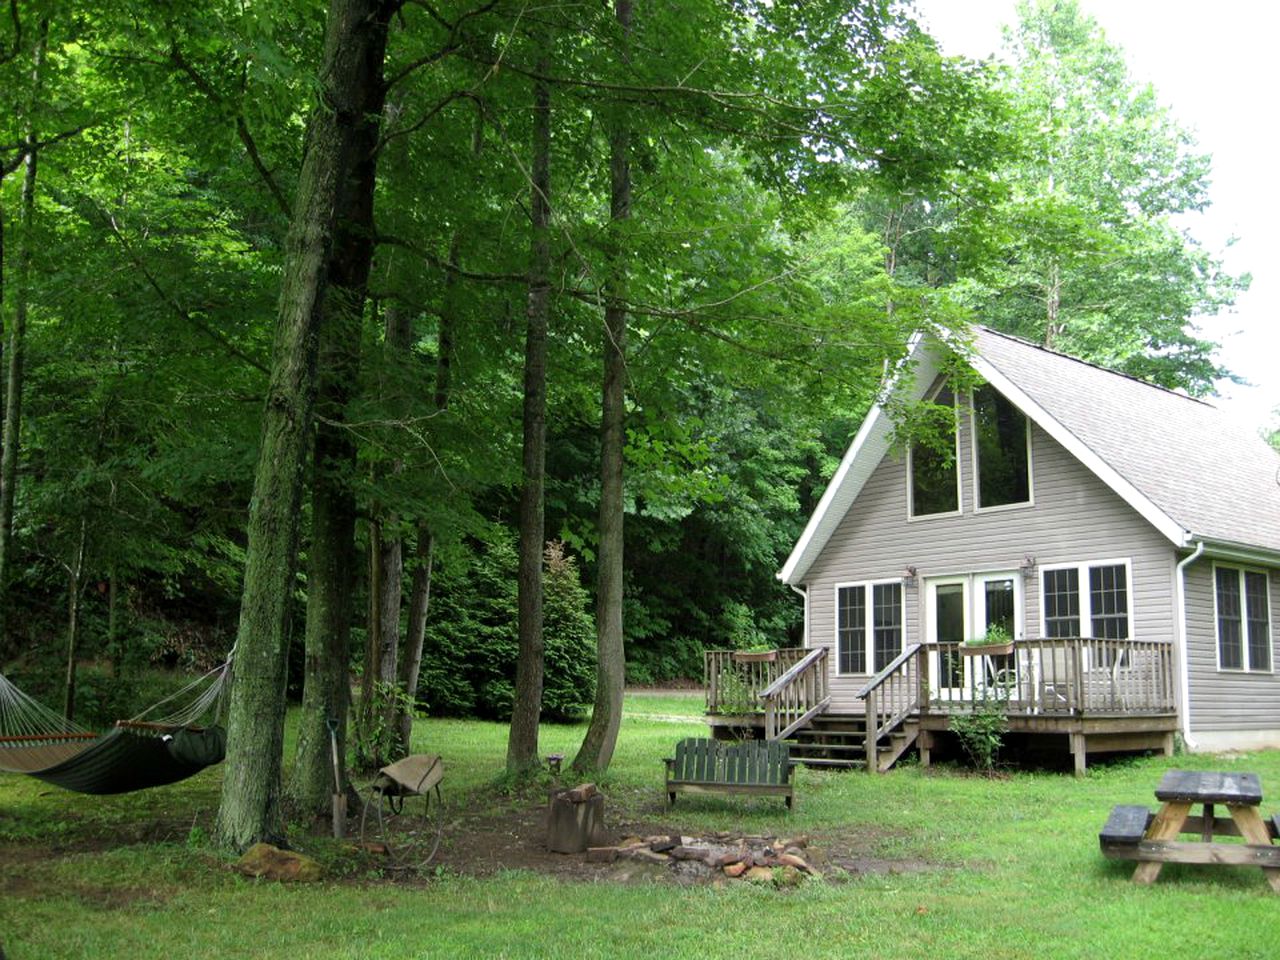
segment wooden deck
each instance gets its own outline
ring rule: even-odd
[[[1010,733],[1057,738],[1072,754],[1077,772],[1083,771],[1088,753],[1151,749],[1172,753],[1177,723],[1172,642],[1060,638],[1016,640],[1007,654],[966,651],[958,644],[912,644],[858,692],[858,708],[837,716],[857,723],[862,739],[862,762],[870,769],[886,769],[908,746],[917,746],[926,764],[936,735],[949,729],[951,716],[971,710],[975,702],[995,700],[1004,706]],[[747,731],[767,739],[800,738],[820,720],[831,721],[827,649],[778,649],[770,659],[728,651],[708,651],[705,660],[707,722],[719,736]]]

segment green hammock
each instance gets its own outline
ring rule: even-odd
[[[129,721],[118,721],[112,729],[102,735],[83,729],[33,700],[0,675],[0,771],[29,775],[62,788],[88,794],[118,794],[179,782],[222,760],[225,755],[225,732],[219,726],[199,727],[194,722],[215,705],[229,671],[229,661]],[[144,719],[160,706],[187,695],[195,697],[178,711],[155,720]]]

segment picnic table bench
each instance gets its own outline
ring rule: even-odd
[[[1165,862],[1251,866],[1261,867],[1274,891],[1280,893],[1280,848],[1271,842],[1280,836],[1280,813],[1265,822],[1257,810],[1263,798],[1259,778],[1253,774],[1169,770],[1154,793],[1162,805],[1156,814],[1143,805],[1118,805],[1113,808],[1098,838],[1102,852],[1107,858],[1139,861],[1132,878],[1135,883],[1150,884],[1156,880]],[[1244,843],[1215,841],[1215,836],[1242,837]],[[1215,804],[1225,804],[1228,817],[1215,816]],[[1198,835],[1198,841],[1179,840],[1182,834]],[[1203,807],[1200,816],[1190,814],[1194,805]]]
[[[790,775],[793,765],[787,744],[774,741],[751,740],[730,743],[704,738],[686,738],[677,743],[674,758],[663,758],[666,769],[666,790],[670,804],[674,804],[677,793],[723,793],[745,795],[782,796],[789,810],[793,803],[793,786]]]

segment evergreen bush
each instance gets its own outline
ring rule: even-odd
[[[474,716],[501,721],[511,718],[517,650],[517,556],[513,539],[499,530],[475,544],[458,561],[442,566],[435,577],[418,694],[434,715]],[[594,699],[595,665],[595,638],[588,591],[582,586],[576,561],[557,542],[548,546],[544,571],[544,638],[545,650],[543,718],[553,721],[568,721],[582,716]]]

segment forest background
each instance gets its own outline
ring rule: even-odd
[[[788,645],[796,640],[803,607],[774,577],[863,414],[916,329],[980,322],[1200,397],[1225,373],[1193,320],[1226,309],[1246,285],[1188,233],[1183,215],[1208,205],[1209,158],[1070,0],[1022,3],[1003,65],[944,57],[904,4],[892,2],[456,2],[161,2],[157,0],[10,0],[0,20],[0,273],[5,383],[0,495],[0,660],[8,676],[93,723],[127,714],[165,682],[154,667],[211,667],[247,632],[264,597],[291,695],[312,683],[314,717],[346,710],[345,695],[312,668],[324,660],[360,678],[356,753],[376,761],[414,710],[513,718],[513,757],[530,756],[519,730],[540,717],[606,716],[610,668],[641,684],[700,676],[704,648]],[[299,529],[281,538],[272,586],[254,574],[252,526]],[[290,496],[253,496],[273,456],[298,485]],[[304,300],[296,343],[287,345],[280,318]],[[904,437],[930,417],[903,412]]]

